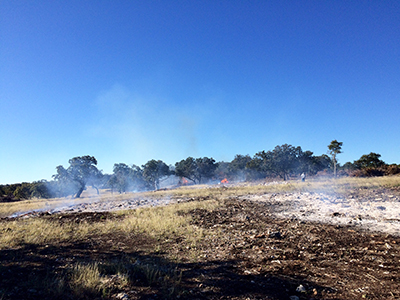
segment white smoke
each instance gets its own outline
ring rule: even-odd
[[[198,117],[195,112],[188,112],[184,109],[170,104],[165,99],[153,97],[143,97],[120,85],[116,84],[110,89],[101,93],[95,102],[96,116],[93,120],[92,126],[88,131],[91,136],[107,144],[112,154],[107,157],[98,157],[99,162],[104,164],[106,160],[110,168],[117,161],[122,161],[139,165],[146,163],[149,159],[160,159],[168,163],[174,163],[186,157],[195,155],[197,151],[197,140],[196,129],[198,125]]]

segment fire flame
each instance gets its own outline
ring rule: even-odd
[[[186,178],[182,177],[181,180],[181,184],[184,185],[188,184],[188,180]]]
[[[225,177],[222,181],[221,179],[221,183],[229,183],[229,182]]]

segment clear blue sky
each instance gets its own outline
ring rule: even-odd
[[[0,184],[50,179],[59,164],[68,167],[68,160],[74,156],[91,155],[97,157],[99,169],[111,174],[114,162],[141,165],[152,159],[161,159],[169,165],[188,157],[212,157],[218,161],[231,161],[236,154],[251,155],[287,143],[318,154],[327,154],[327,145],[334,139],[343,142],[343,153],[338,156],[340,163],[351,162],[370,152],[380,153],[386,163],[400,163],[400,1],[394,1],[186,1],[100,1],[22,1],[0,1]]]

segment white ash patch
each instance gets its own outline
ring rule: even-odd
[[[177,202],[168,197],[163,198],[145,198],[129,200],[124,200],[104,201],[81,203],[72,205],[65,207],[56,208],[49,211],[49,213],[68,212],[72,213],[87,212],[99,212],[112,211],[125,210],[136,209],[141,207],[145,207],[162,206]]]
[[[377,197],[370,197],[367,199],[359,199],[352,197],[347,198],[323,193],[307,192],[293,192],[295,193],[267,194],[259,196],[246,196],[242,198],[254,201],[261,201],[270,203],[271,211],[274,216],[281,218],[286,218],[317,222],[336,225],[351,225],[356,226],[373,231],[377,231],[395,235],[400,235],[400,197],[389,194]]]

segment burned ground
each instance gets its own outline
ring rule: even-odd
[[[0,287],[2,299],[151,299],[292,299],[364,299],[400,299],[400,288],[398,282],[400,275],[400,237],[368,231],[352,226],[343,226],[306,222],[296,219],[281,219],[274,217],[273,210],[267,203],[245,200],[232,197],[223,201],[219,207],[211,211],[200,209],[179,213],[191,216],[193,226],[204,229],[204,238],[199,242],[193,245],[186,236],[172,235],[157,239],[141,234],[92,235],[88,240],[66,242],[48,245],[25,244],[17,248],[0,251]],[[111,273],[113,268],[130,268],[131,277],[128,285],[118,285],[118,275],[108,277],[107,288],[100,293],[76,295],[66,289],[61,297],[55,291],[60,282],[55,279],[68,275],[68,268],[76,262],[99,263],[104,274]],[[65,215],[43,215],[39,217],[62,223],[99,222],[122,217],[111,213],[76,213]],[[7,230],[7,220],[2,220],[2,231]]]
[[[303,285],[306,291],[297,295],[301,299],[351,299],[364,297],[378,299],[395,299],[400,296],[398,286],[400,255],[399,238],[393,236],[361,231],[349,226],[342,227],[312,223],[296,220],[276,219],[268,215],[268,207],[249,201],[228,200],[221,210],[212,212],[194,211],[195,223],[208,228],[219,228],[222,234],[204,245],[207,256],[206,260],[219,260],[235,262],[234,266],[235,274],[245,276],[247,283],[252,286],[251,292],[244,293],[243,298],[263,299],[267,296],[278,299],[289,299],[290,295],[296,295],[296,286]],[[232,287],[234,291],[238,286],[233,282]],[[282,284],[276,285],[276,280],[282,280]],[[210,249],[209,244],[214,244]]]

